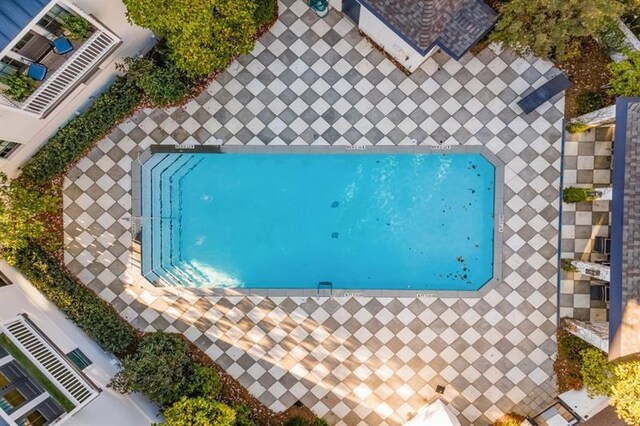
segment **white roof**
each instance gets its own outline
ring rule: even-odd
[[[461,424],[448,406],[439,399],[437,399],[429,405],[422,407],[412,419],[406,422],[403,426],[461,426]]]

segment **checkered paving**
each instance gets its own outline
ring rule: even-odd
[[[611,186],[611,169],[614,126],[594,128],[583,134],[566,134],[564,161],[564,186],[595,188]],[[562,258],[590,261],[601,259],[601,255],[591,253],[596,236],[610,236],[610,201],[597,201],[571,204],[564,204],[562,218]],[[578,273],[563,272],[560,285],[560,316],[590,321],[608,321],[606,301],[590,300],[590,287],[593,279]]]
[[[361,36],[350,21],[334,10],[321,20],[300,1],[287,0],[280,4],[280,20],[257,43],[253,52],[240,58],[199,96],[181,108],[144,110],[118,127],[69,172],[64,184],[65,261],[69,269],[139,329],[183,332],[268,406],[281,411],[299,399],[334,425],[400,424],[434,396],[435,385],[446,385],[445,398],[458,411],[462,424],[487,424],[504,412],[513,410],[532,415],[555,397],[551,358],[555,353],[558,198],[563,97],[559,95],[527,116],[515,104],[520,97],[558,73],[548,62],[487,49],[475,56],[467,53],[459,62],[438,53],[408,78]],[[139,287],[140,271],[131,255],[131,165],[141,151],[154,144],[220,144],[337,144],[457,144],[486,146],[505,163],[503,278],[483,297],[423,298],[410,297],[370,298],[212,297],[205,292]]]

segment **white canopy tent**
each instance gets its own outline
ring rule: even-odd
[[[412,419],[404,423],[404,426],[461,426],[461,424],[446,403],[438,399],[428,405],[423,407],[422,407]]]

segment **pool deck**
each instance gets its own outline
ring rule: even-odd
[[[64,186],[65,261],[69,269],[139,329],[182,332],[273,410],[282,410],[299,400],[334,425],[398,425],[435,397],[435,386],[446,385],[443,397],[458,412],[461,424],[486,424],[508,410],[532,415],[551,402],[555,394],[552,365],[555,352],[557,249],[561,138],[564,98],[560,94],[529,115],[522,114],[515,102],[559,73],[546,61],[485,49],[476,56],[468,53],[458,62],[440,52],[425,62],[419,70],[407,77],[361,36],[348,19],[334,9],[322,20],[301,1],[280,2],[280,21],[256,43],[253,53],[240,58],[199,96],[181,108],[143,110],[119,126],[68,173]],[[190,290],[152,288],[142,282],[136,260],[131,254],[132,163],[151,145],[216,145],[222,142],[225,147],[270,144],[277,150],[296,150],[300,146],[381,146],[393,150],[395,146],[473,146],[487,149],[504,163],[504,213],[502,279],[482,295],[462,294],[447,296],[391,296],[289,297],[285,295],[205,295]]]

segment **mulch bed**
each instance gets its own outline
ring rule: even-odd
[[[565,115],[566,121],[579,115],[577,109],[577,99],[580,94],[591,92],[597,92],[602,94],[604,98],[603,106],[612,104],[614,99],[607,92],[606,86],[609,84],[610,74],[607,65],[613,61],[593,39],[588,39],[583,42],[581,50],[581,56],[572,60],[561,62],[556,62],[555,65],[568,75],[572,83],[566,92],[565,101]]]

